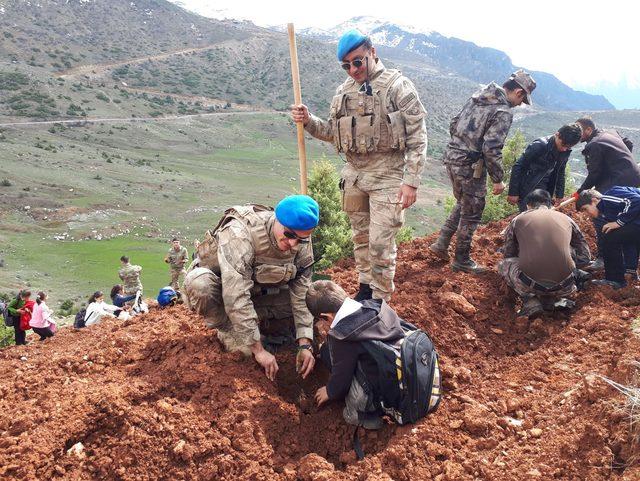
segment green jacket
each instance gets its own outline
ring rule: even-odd
[[[21,298],[18,297],[11,300],[7,306],[8,311],[11,316],[19,318],[21,314],[17,311],[20,309],[25,305],[25,301]]]

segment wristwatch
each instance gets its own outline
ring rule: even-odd
[[[313,346],[310,344],[304,344],[302,345],[298,345],[297,348],[298,351],[304,350],[308,350],[313,353]]]

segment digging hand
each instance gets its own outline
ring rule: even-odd
[[[315,358],[311,350],[304,348],[299,348],[297,353],[296,360],[296,370],[302,377],[304,379],[310,374],[314,367],[315,363]]]
[[[315,398],[317,405],[320,406],[329,400],[329,399],[326,386],[323,386],[316,391]]]
[[[267,351],[260,345],[260,349],[255,349],[253,353],[256,361],[260,366],[264,368],[265,374],[269,380],[274,381],[277,373],[279,369],[275,356]]]

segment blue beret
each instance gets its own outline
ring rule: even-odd
[[[293,195],[285,198],[279,202],[275,209],[275,215],[277,220],[284,226],[290,229],[303,231],[313,229],[318,225],[319,219],[319,205],[314,199],[306,195]]]
[[[352,29],[344,33],[340,38],[338,42],[337,49],[337,56],[339,61],[342,61],[347,54],[361,45],[367,40],[367,36],[366,36],[356,29]]]

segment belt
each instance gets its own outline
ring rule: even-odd
[[[553,292],[567,287],[575,283],[575,278],[573,273],[563,280],[550,287],[545,286],[539,283],[527,276],[524,272],[520,272],[519,279],[526,285],[536,290],[544,292]]]

